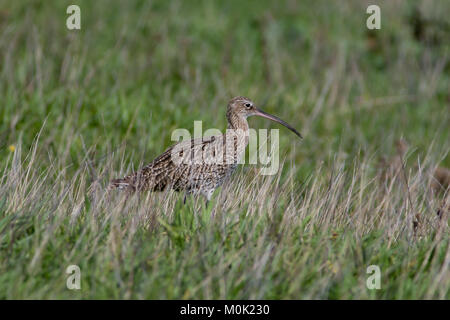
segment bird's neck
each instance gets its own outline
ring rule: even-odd
[[[240,115],[233,113],[228,113],[227,116],[228,121],[228,125],[227,129],[240,130],[241,130],[245,133],[248,133],[249,128],[248,123],[246,118]]]

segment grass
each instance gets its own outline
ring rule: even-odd
[[[65,27],[67,1],[0,2],[0,298],[5,299],[123,299],[448,299],[450,295],[450,251],[448,219],[445,209],[448,190],[431,188],[435,166],[449,167],[450,77],[447,15],[450,6],[442,1],[380,2],[383,29],[369,33],[365,26],[367,2],[351,1],[342,4],[326,1],[297,2],[241,1],[126,1],[81,1],[82,30],[69,32]],[[206,209],[202,199],[191,198],[182,206],[183,194],[171,193],[135,195],[126,201],[121,193],[105,194],[108,180],[119,177],[150,161],[169,146],[172,131],[177,128],[193,129],[194,120],[203,120],[203,128],[225,128],[225,106],[229,97],[247,95],[267,111],[287,120],[301,131],[305,139],[300,143],[289,131],[280,129],[280,156],[283,164],[276,176],[261,176],[258,166],[241,165],[231,181],[215,192],[212,202]],[[67,290],[65,269],[74,263],[81,268],[81,290]],[[381,270],[381,290],[368,290],[366,284],[368,265],[378,265]],[[399,153],[394,144],[401,138],[410,144],[406,154]],[[266,121],[250,118],[252,128],[276,127]]]

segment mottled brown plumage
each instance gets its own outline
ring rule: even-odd
[[[256,108],[250,99],[243,97],[235,97],[229,101],[227,111],[228,127],[226,133],[222,135],[199,138],[180,142],[170,147],[166,151],[140,170],[121,179],[112,180],[110,187],[135,191],[161,191],[167,188],[194,194],[203,194],[209,201],[215,189],[221,185],[234,171],[240,159],[244,155],[245,149],[248,143],[249,129],[246,117],[254,115],[261,116],[280,123],[294,132],[300,137],[302,136],[292,127],[283,121]]]

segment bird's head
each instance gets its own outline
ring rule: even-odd
[[[241,117],[246,118],[250,116],[258,116],[272,120],[279,123],[295,133],[298,137],[302,138],[301,134],[297,130],[287,123],[279,118],[273,115],[267,113],[257,108],[251,100],[245,97],[240,96],[234,98],[229,101],[228,105],[227,114],[229,118],[233,115]]]

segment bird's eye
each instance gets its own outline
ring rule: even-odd
[[[247,103],[246,102],[245,107],[249,109],[250,108],[252,107],[251,103]]]

